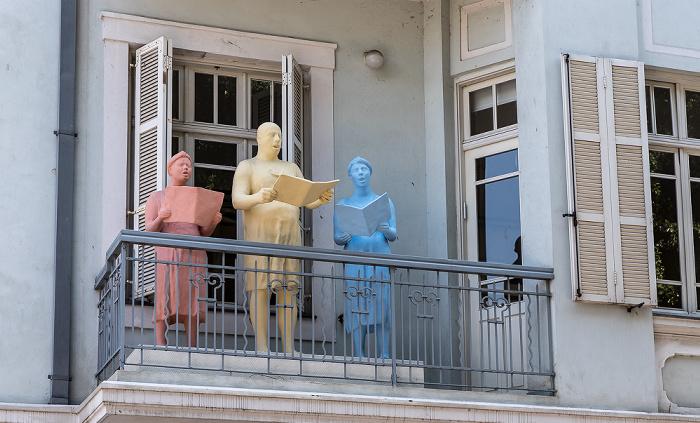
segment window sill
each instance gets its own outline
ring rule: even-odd
[[[688,337],[700,340],[700,315],[696,314],[690,314],[686,313],[682,314],[671,312],[654,310],[653,315],[653,328],[655,336],[673,336]]]

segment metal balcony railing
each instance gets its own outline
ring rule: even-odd
[[[106,264],[96,279],[95,289],[99,291],[99,315],[98,380],[106,380],[118,369],[221,374],[256,374],[362,383],[369,381],[394,385],[444,389],[534,393],[547,395],[554,392],[549,282],[553,277],[553,269],[384,254],[377,254],[122,230],[108,251]],[[154,329],[164,305],[180,310],[182,303],[172,305],[172,299],[185,303],[191,319],[171,313],[162,339]],[[260,322],[259,316],[269,333],[269,350],[257,352],[253,321]],[[283,258],[299,259],[298,270],[266,271],[270,262]],[[264,280],[264,290],[245,291],[245,272]],[[283,330],[290,327],[288,319],[296,320],[292,348],[284,349]],[[270,314],[251,316],[250,303],[256,303],[262,294]],[[262,256],[253,268],[244,268],[242,255]],[[206,263],[194,262],[192,251],[206,251]],[[178,253],[165,259],[161,247],[171,248]],[[156,278],[164,279],[167,288],[153,289]]]

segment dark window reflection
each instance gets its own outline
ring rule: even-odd
[[[259,80],[251,79],[251,128],[255,129],[262,124],[271,120],[271,108],[270,81]]]
[[[195,142],[195,159],[197,163],[203,163],[230,166],[234,166],[237,162],[237,144],[206,141],[197,139]]]
[[[680,264],[678,238],[678,225],[675,180],[651,177],[651,184],[655,256],[656,272],[656,278],[660,279],[680,281]]]
[[[512,264],[519,258],[515,250],[517,241],[520,235],[519,196],[519,177],[514,177],[477,186],[477,206],[479,257],[479,261],[483,261]]]
[[[690,176],[695,178],[696,177],[700,178],[700,156],[690,155],[689,158],[689,164]]]
[[[667,152],[655,151],[649,151],[650,165],[650,169],[651,173],[664,174],[671,175],[675,175],[675,154]]]
[[[475,135],[489,131],[494,130],[493,113],[493,104],[492,87],[487,87],[469,93],[470,115],[470,135]]]
[[[171,155],[175,155],[176,154],[180,151],[179,146],[179,137],[175,136],[174,135],[171,139]]]
[[[236,125],[237,121],[236,94],[236,84],[237,78],[226,76],[218,76],[218,123],[228,125]]]
[[[217,191],[225,193],[221,212],[223,218],[211,236],[216,238],[237,239],[236,222],[237,214],[232,205],[231,194],[234,171],[202,168],[195,166],[194,176],[195,180],[195,186]],[[222,275],[225,282],[222,284],[217,284],[209,286],[209,298],[215,298],[219,301],[236,302],[235,277],[234,273],[228,274],[223,272],[218,268],[213,267],[208,272]],[[208,252],[208,261],[210,265],[217,265],[224,264],[224,259],[226,266],[235,266],[235,255]]]
[[[171,110],[173,119],[180,119],[179,110],[179,78],[180,74],[179,70],[172,70],[172,99]]]
[[[700,139],[700,92],[686,91],[686,109],[687,125],[688,137],[693,138]]]
[[[214,75],[199,73],[195,73],[195,104],[194,117],[195,121],[213,123],[214,119]]]
[[[696,281],[700,281],[700,182],[691,182],[691,196],[692,218],[693,223],[692,225],[695,256],[694,258],[695,266]]]
[[[223,219],[216,229],[212,236],[220,238],[236,239],[236,212],[232,205],[231,195],[232,183],[234,171],[227,170],[211,169],[195,166],[194,176],[195,180],[195,186],[221,192],[225,195],[221,211]]]
[[[517,123],[516,83],[515,79],[496,85],[497,108],[496,112],[497,118],[497,128],[502,128],[506,126],[512,125]]]
[[[682,291],[681,286],[677,285],[672,285],[657,283],[657,294],[658,306],[664,308],[682,309]]]
[[[485,157],[475,159],[476,180],[477,181],[511,173],[518,170],[518,152],[517,149]]]
[[[273,86],[274,96],[274,111],[273,122],[277,124],[278,126],[282,127],[282,84],[278,82],[274,82]]]
[[[671,93],[670,88],[660,87],[654,87],[654,104],[656,116],[656,133],[663,135],[673,135],[673,121],[672,116]]]
[[[645,96],[646,104],[647,126],[647,130],[649,134],[653,133],[652,117],[651,100],[650,88],[649,86],[645,86]]]

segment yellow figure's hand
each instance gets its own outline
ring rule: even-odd
[[[329,190],[324,191],[320,196],[318,200],[323,204],[327,204],[332,200],[333,194],[333,189],[329,189]]]
[[[277,196],[277,191],[271,188],[263,188],[258,192],[259,198],[259,203],[267,203],[271,202],[275,200]]]

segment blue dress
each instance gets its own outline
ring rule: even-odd
[[[346,331],[350,333],[361,326],[366,328],[368,333],[374,332],[376,326],[384,326],[385,330],[391,327],[391,291],[389,282],[377,282],[383,280],[389,281],[389,269],[385,267],[348,264],[345,268],[345,288],[346,306],[344,323]],[[344,250],[370,252],[386,254],[391,253],[388,241],[383,233],[376,231],[372,236],[352,236],[351,240],[344,246]],[[364,206],[364,204],[355,204],[350,197],[339,201],[338,205]],[[393,203],[389,200],[392,213],[391,226],[395,228],[395,219]],[[379,197],[375,195],[373,200]]]

